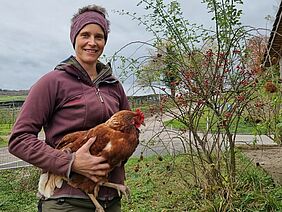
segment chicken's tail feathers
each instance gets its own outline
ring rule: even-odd
[[[54,193],[55,188],[61,188],[61,187],[63,183],[63,177],[49,173],[48,172],[40,175],[40,177],[38,185],[38,190],[40,194],[41,195],[47,198],[50,198]]]

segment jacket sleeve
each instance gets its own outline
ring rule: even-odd
[[[49,171],[55,174],[69,177],[71,166],[74,159],[74,155],[70,153],[66,153],[53,148],[38,138],[38,135],[44,125],[48,124],[48,119],[52,116],[56,103],[56,95],[57,87],[53,74],[46,74],[32,87],[24,103],[13,127],[9,141],[9,145],[8,148],[10,153],[27,162],[37,167],[41,168],[45,171]]]

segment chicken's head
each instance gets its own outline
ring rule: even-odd
[[[114,114],[106,123],[109,126],[114,129],[121,130],[127,129],[127,128],[131,126],[136,126],[134,127],[138,128],[142,125],[144,125],[144,116],[143,112],[139,109],[138,109],[134,112],[135,111],[126,110],[122,110]]]
[[[138,107],[135,112],[135,115],[133,119],[134,124],[136,128],[138,128],[142,125],[146,125],[144,124],[144,120],[145,118],[143,113]]]

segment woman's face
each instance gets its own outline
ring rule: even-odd
[[[87,24],[87,25],[83,27],[76,37],[75,46],[76,59],[82,64],[80,65],[92,65],[96,64],[97,61],[103,51],[105,46],[105,42],[104,33],[102,29],[99,25],[95,24]]]

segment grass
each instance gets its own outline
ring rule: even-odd
[[[39,174],[39,170],[33,167],[26,168],[21,168],[8,170],[4,170],[0,171],[0,211],[18,212],[21,211],[29,212],[33,212],[37,211],[36,209],[37,201],[35,193],[37,188],[36,182],[38,178]]]
[[[184,155],[179,155],[173,161],[171,157],[158,158],[154,156],[142,159],[134,158],[130,159],[126,165],[126,172],[127,184],[131,189],[131,202],[122,201],[122,211],[154,211],[158,212],[165,211],[220,211],[220,209],[225,203],[223,198],[215,193],[213,199],[205,198],[204,191],[192,185],[190,176],[185,171],[189,162]],[[236,211],[282,211],[282,187],[273,184],[272,179],[262,170],[254,166],[240,153],[238,153],[238,183],[233,197],[232,208]],[[0,171],[0,211],[22,211],[31,212],[36,211],[37,200],[35,196],[39,171],[33,167]],[[246,165],[249,168],[245,169]]]
[[[237,195],[240,195],[236,203],[241,211],[282,211],[282,186],[275,185],[271,177],[263,170],[257,167],[253,166],[249,166],[245,172],[245,167],[250,163],[243,154],[239,154],[240,165],[238,168],[238,177],[239,179],[237,187]]]
[[[255,134],[256,130],[255,125],[251,123],[247,122],[246,122],[241,119],[239,122],[237,130],[237,134]],[[164,122],[165,126],[172,127],[178,129],[183,129],[187,128],[186,125],[179,121],[175,119],[172,119]],[[199,125],[198,127],[199,131],[203,131],[206,130],[207,124],[206,117],[202,116],[200,119]],[[232,133],[233,131],[234,133],[235,129],[232,125],[230,129]],[[215,127],[212,127],[212,130],[216,130]]]
[[[26,96],[22,95],[23,96],[19,95],[21,96],[12,96],[4,95],[0,95],[0,102],[15,101],[21,101],[25,100]]]
[[[8,137],[11,131],[12,125],[10,124],[0,124],[0,148],[2,147],[6,147],[8,143]]]
[[[178,168],[183,165],[183,158],[179,157],[173,163],[170,157],[161,158],[151,157],[140,161],[136,158],[130,160],[126,166],[127,174],[127,183],[132,191],[132,203],[123,202],[123,211],[185,211],[188,209],[194,209],[193,200],[193,195],[191,195],[191,190],[187,189],[187,185],[184,185],[184,181],[180,180],[181,177],[174,171]],[[191,181],[190,176],[186,176],[184,180]],[[197,194],[197,189],[193,191]]]
[[[175,161],[166,156],[161,162],[156,158],[146,158],[140,162],[136,159],[130,160],[127,166],[127,172],[128,178],[127,183],[132,190],[133,201],[129,204],[124,202],[124,211],[222,211],[221,209],[226,203],[224,198],[220,195],[216,194],[211,198],[206,198],[205,192],[201,189],[194,186],[191,178],[187,171],[190,164],[185,155],[177,156]],[[238,183],[236,188],[236,192],[233,196],[232,207],[230,205],[229,209],[233,208],[236,211],[278,211],[282,210],[282,187],[274,185],[271,177],[262,170],[250,164],[250,162],[242,153],[238,152],[237,157],[238,165],[237,169],[238,173]]]
[[[8,143],[7,139],[5,139],[0,136],[0,148],[5,147],[7,147]]]

